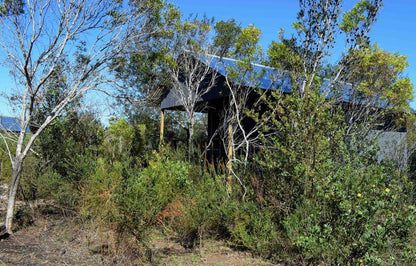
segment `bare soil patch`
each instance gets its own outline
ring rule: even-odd
[[[96,254],[92,254],[87,245],[87,239],[83,236],[82,231],[75,227],[68,227],[74,223],[68,223],[67,219],[58,219],[54,218],[49,220],[41,219],[37,220],[34,225],[29,226],[18,231],[11,237],[0,242],[0,265],[102,265],[104,262],[101,255]]]
[[[274,265],[272,263],[253,256],[248,252],[236,251],[226,246],[225,242],[209,239],[202,241],[201,245],[192,249],[186,249],[177,243],[168,239],[164,236],[160,234],[154,234],[152,244],[155,260],[155,264],[162,265],[215,265],[219,266],[238,265]]]
[[[38,218],[34,223],[19,230],[10,238],[0,241],[0,265],[136,265],[141,263],[136,261],[117,260],[108,256],[109,252],[103,251],[99,238],[94,238],[95,233],[76,222],[71,218],[65,218],[55,216],[46,218]],[[199,246],[192,249],[187,249],[160,233],[154,233],[152,237],[151,245],[152,253],[152,263],[147,263],[147,265],[265,265],[272,265],[270,262],[254,257],[248,252],[235,251],[226,246],[225,242],[214,240],[204,240]]]

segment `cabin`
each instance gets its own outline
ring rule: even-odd
[[[222,114],[227,108],[230,102],[230,91],[226,85],[230,69],[236,69],[238,66],[238,61],[228,58],[220,57],[213,55],[207,55],[193,54],[194,59],[203,65],[209,67],[212,71],[205,79],[211,79],[214,74],[216,83],[208,90],[204,93],[198,96],[196,103],[196,111],[207,114],[207,139],[211,140],[211,144],[207,149],[208,160],[211,162],[219,158],[225,158],[225,152],[223,142],[220,135],[214,135],[221,123]],[[380,150],[379,155],[379,160],[389,158],[402,163],[408,161],[404,158],[408,158],[407,135],[405,126],[399,129],[394,127],[395,116],[384,117],[372,134],[379,136],[379,142]],[[277,90],[288,94],[292,92],[292,84],[289,75],[283,72],[267,66],[252,63],[251,67],[253,75],[246,77],[242,77],[238,79],[239,86],[249,89],[254,87],[260,89],[266,93]],[[161,120],[161,140],[163,140],[163,122],[165,110],[185,110],[180,98],[180,93],[173,87],[164,92],[160,98]],[[342,87],[343,92],[336,96],[337,102],[344,108],[348,108],[352,105],[360,105],[363,99],[352,94],[352,84],[343,84]],[[254,101],[258,98],[258,94],[254,95],[249,95],[247,106],[253,106]],[[250,119],[243,121],[244,127],[248,128],[253,127],[254,122]],[[180,87],[182,97],[187,89],[184,81]],[[322,89],[323,93],[328,88],[329,80],[323,82]],[[382,108],[383,102],[379,102],[371,108]],[[327,97],[333,97],[332,93],[329,93]],[[189,96],[190,92],[185,93]],[[261,106],[258,111],[261,112]]]
[[[192,55],[196,61],[209,68],[213,71],[204,77],[207,80],[211,80],[214,74],[216,83],[197,98],[195,109],[199,112],[207,115],[207,141],[211,144],[207,147],[207,157],[208,161],[212,162],[217,159],[226,157],[223,142],[220,135],[215,134],[217,130],[220,126],[224,111],[228,108],[230,101],[230,92],[226,84],[229,69],[237,69],[237,61],[233,59],[221,57],[206,54],[204,55]],[[253,74],[251,78],[250,75],[239,80],[241,86],[248,89],[254,87],[266,91],[270,91],[279,89],[282,90],[287,89],[286,93],[290,93],[290,80],[286,78],[284,79],[280,78],[281,73],[272,68],[256,64],[252,64]],[[178,92],[175,88],[171,88],[161,95],[160,99],[161,117],[162,115],[161,138],[163,135],[163,119],[165,110],[184,110],[183,102],[179,99],[184,95],[183,91],[188,96],[186,85],[184,83],[180,88],[181,92]],[[245,119],[244,126],[248,128],[253,126],[251,119]],[[258,97],[252,94],[248,99],[253,100]],[[205,90],[205,88],[200,89]]]

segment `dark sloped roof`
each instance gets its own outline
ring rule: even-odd
[[[254,87],[266,90],[279,90],[285,93],[293,93],[292,80],[287,72],[270,67],[258,64],[251,64],[251,71],[231,81],[237,84],[248,87]],[[330,86],[330,80],[324,78],[320,91],[326,94],[327,99],[335,97],[338,102],[342,102],[363,105],[369,104],[374,107],[387,108],[387,101],[380,98],[368,97],[364,95],[359,95],[358,91],[353,88],[352,84],[339,82]],[[239,70],[239,65],[238,60],[207,54],[192,54],[195,58],[209,67],[224,77],[228,77],[232,69]],[[162,98],[161,103],[161,109],[175,108],[182,107],[177,98],[177,93],[170,89]],[[211,100],[227,96],[229,93],[223,84],[219,84],[197,101],[201,102]]]
[[[284,92],[291,93],[291,82],[289,75],[285,75],[284,72],[276,70],[276,69],[258,64],[251,64],[252,70],[245,75],[239,77],[231,81],[239,85],[247,87],[254,87],[266,90],[275,90],[279,89]],[[239,70],[238,61],[230,58],[222,58],[214,55],[206,54],[191,54],[195,59],[210,67],[211,69],[219,74],[218,81],[213,88],[198,99],[198,103],[225,97],[230,94],[228,90],[224,85],[225,77],[229,77],[229,73],[232,69]],[[180,109],[182,105],[179,99],[179,93],[173,88],[161,96],[161,109],[179,108]],[[186,88],[182,85],[182,94],[186,94]]]
[[[21,131],[21,123],[19,118],[10,117],[0,116],[0,131],[6,131],[4,130],[10,131],[17,132]],[[29,128],[27,128],[26,131],[29,132]]]
[[[291,81],[288,75],[283,72],[271,67],[266,66],[258,64],[251,64],[251,72],[246,75],[238,77],[234,82],[239,83],[239,85],[250,87],[255,87],[263,89],[275,90],[279,89],[285,92],[290,93],[292,90],[291,85]],[[221,57],[213,55],[205,54],[199,54],[194,56],[202,62],[210,66],[210,68],[216,71],[223,76],[228,76],[230,69],[238,69],[238,61],[234,59]]]
[[[236,82],[248,87],[255,87],[267,90],[279,90],[286,93],[292,93],[292,82],[288,73],[274,68],[258,64],[251,64],[252,70],[250,74],[238,78]],[[323,93],[327,92],[327,99],[335,97],[337,101],[356,104],[368,104],[370,101],[372,106],[376,107],[385,108],[388,102],[380,97],[373,98],[363,95],[359,95],[358,91],[354,89],[352,84],[343,82],[339,82],[331,87],[329,79],[324,79],[322,83],[320,91]],[[203,62],[222,75],[227,76],[230,69],[238,69],[238,61],[230,58],[221,58],[217,56],[208,54],[202,55],[195,55],[202,62]],[[334,90],[334,86],[338,86],[338,90]]]

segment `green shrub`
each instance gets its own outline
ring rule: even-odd
[[[68,210],[74,210],[79,206],[80,196],[79,183],[75,180],[67,176],[63,176],[52,167],[46,167],[42,169],[39,169],[40,159],[33,156],[28,156],[24,163],[25,167],[22,176],[19,189],[19,198],[20,198],[26,201],[41,200],[52,200],[56,207]],[[86,176],[82,177],[86,179]]]
[[[193,182],[187,193],[182,196],[178,205],[178,214],[171,219],[170,228],[177,233],[178,240],[184,247],[193,247],[197,241],[202,239],[203,237],[211,235],[219,237],[229,236],[229,232],[227,227],[229,223],[227,220],[230,214],[226,212],[230,201],[227,196],[222,176],[218,176],[214,180],[211,175],[201,174],[200,179]]]
[[[38,178],[36,188],[37,186],[37,198],[42,199],[50,199],[54,200],[57,205],[66,208],[75,208],[79,206],[80,192],[77,183],[70,182],[52,170],[48,170]]]
[[[393,176],[394,172],[380,165],[370,165],[366,167],[358,167],[351,165],[339,167],[336,172],[326,172],[321,169],[322,176],[316,176],[317,183],[313,195],[298,195],[301,199],[296,207],[284,220],[284,228],[289,240],[298,248],[303,258],[313,262],[342,263],[356,263],[360,260],[372,260],[376,257],[384,263],[389,263],[391,257],[400,262],[402,258],[401,250],[405,248],[410,236],[410,231],[415,225],[415,209],[409,199],[409,188],[414,187],[405,177]]]
[[[100,158],[97,161],[97,166],[94,173],[85,180],[84,181],[81,188],[82,194],[81,215],[85,217],[95,219],[99,225],[105,224],[111,227],[116,220],[117,212],[117,207],[115,201],[115,192],[123,179],[122,175],[125,168],[125,163],[116,162],[111,165],[107,163],[104,159]]]
[[[254,201],[242,201],[235,197],[228,196],[224,176],[217,176],[213,177],[207,174],[203,174],[198,181],[193,183],[188,193],[182,197],[179,206],[179,215],[175,216],[170,226],[177,234],[179,242],[186,247],[192,247],[200,240],[205,237],[213,237],[227,240],[230,245],[239,249],[248,249],[258,254],[269,257],[278,249],[279,233],[276,223],[272,221],[273,214],[266,208],[262,208]]]
[[[156,224],[160,213],[167,208],[169,204],[175,201],[183,192],[187,190],[191,183],[188,177],[190,165],[183,161],[173,161],[158,153],[154,153],[151,158],[147,167],[135,175],[130,175],[121,182],[116,191],[116,202],[118,213],[117,221],[121,227],[125,229],[139,240],[145,239],[149,230]]]
[[[240,203],[234,202],[233,206],[234,218],[232,226],[230,229],[231,233],[231,237],[230,242],[233,246],[241,248],[246,248],[259,255],[269,258],[273,256],[276,252],[281,252],[281,233],[276,222],[273,221],[273,213],[267,208],[261,208],[253,201],[245,203]]]
[[[184,161],[171,159],[163,153],[154,153],[148,156],[148,166],[142,169],[133,162],[138,160],[127,156],[120,156],[126,160],[109,163],[103,159],[98,159],[96,172],[85,181],[82,188],[83,195],[82,216],[97,222],[98,229],[103,231],[111,230],[118,233],[118,241],[122,243],[133,237],[136,251],[143,255],[149,252],[147,245],[149,233],[163,220],[163,212],[190,188],[192,182],[189,177],[190,164]],[[165,153],[171,155],[175,153]]]

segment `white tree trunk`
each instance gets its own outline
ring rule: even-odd
[[[35,140],[52,121],[65,112],[69,104],[75,100],[83,97],[86,92],[92,90],[107,91],[110,84],[117,84],[117,80],[108,66],[114,59],[132,51],[132,43],[135,51],[140,52],[147,48],[140,42],[146,43],[149,36],[157,32],[159,27],[150,28],[155,25],[150,18],[159,6],[148,5],[147,1],[139,1],[132,6],[123,1],[89,0],[39,0],[35,1],[25,1],[22,12],[11,12],[7,15],[0,16],[0,57],[12,72],[15,82],[15,89],[4,94],[20,113],[20,132],[16,134],[8,131],[0,131],[0,138],[5,144],[13,170],[5,225],[8,234],[12,233],[13,216],[17,191],[21,175],[24,159],[28,154]],[[51,109],[45,119],[34,124],[33,117],[45,102],[45,96],[49,86],[53,80],[54,73],[64,73],[65,79],[65,85],[60,88],[62,95],[59,100]],[[27,140],[26,130],[30,125],[37,127]],[[78,56],[71,56],[79,45],[82,51]],[[9,145],[10,141],[17,143],[14,153]],[[122,14],[123,20],[115,18],[112,13]],[[88,35],[88,42],[82,42]],[[88,60],[79,60],[81,57]]]
[[[188,132],[188,158],[190,161],[191,156],[193,153],[194,149],[193,144],[194,132],[194,128],[195,120],[194,115],[193,113],[188,124],[189,125]]]
[[[5,225],[6,229],[6,233],[11,234],[9,235],[13,234],[12,228],[13,222],[15,204],[17,192],[18,187],[21,176],[23,161],[22,159],[16,159],[14,163],[12,175],[12,181],[10,187],[9,194],[7,211],[6,216],[6,220]]]

